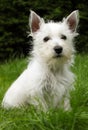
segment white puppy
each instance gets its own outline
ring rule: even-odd
[[[28,65],[27,69],[23,72],[7,91],[3,100],[2,105],[5,108],[11,108],[24,106],[30,104],[34,105],[35,107],[40,108],[40,107],[45,111],[50,108],[60,107],[66,109],[64,110],[68,110],[70,107],[70,102],[69,100],[70,96],[69,92],[73,89],[74,75],[71,71],[70,66],[71,68],[74,59],[73,57],[75,52],[73,42],[75,36],[77,36],[76,30],[78,25],[79,19],[78,11],[76,10],[71,13],[67,18],[64,18],[62,22],[55,22],[51,21],[47,23],[45,23],[44,19],[37,15],[35,12],[31,11],[29,25],[30,23],[31,33],[32,37],[33,35],[33,39],[34,47],[32,53],[32,57],[31,61]]]

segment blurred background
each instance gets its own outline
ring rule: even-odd
[[[10,58],[22,57],[26,57],[28,54],[28,53],[32,47],[31,42],[31,37],[28,37],[28,32],[30,32],[30,29],[28,25],[30,10],[30,9],[33,10],[42,17],[46,20],[48,19],[50,20],[52,19],[56,21],[62,20],[63,17],[68,15],[74,10],[79,10],[80,16],[80,22],[78,31],[80,35],[77,37],[76,41],[77,41],[75,45],[78,53],[88,53],[88,0],[47,0],[6,0],[0,0],[0,62],[4,61]]]

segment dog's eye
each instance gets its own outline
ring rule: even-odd
[[[45,43],[46,41],[47,43],[47,41],[51,39],[49,38],[51,37],[47,36],[43,39]]]
[[[61,37],[61,39],[66,40],[68,38],[66,36],[62,34]]]

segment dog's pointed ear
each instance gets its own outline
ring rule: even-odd
[[[79,14],[78,10],[74,11],[66,18],[66,23],[68,24],[69,28],[72,32],[76,31],[78,25],[79,19]]]
[[[45,21],[41,18],[40,17],[40,16],[35,13],[35,12],[31,10],[30,13],[29,25],[32,33],[37,32],[40,28],[41,23]]]

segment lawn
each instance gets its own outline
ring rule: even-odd
[[[71,92],[71,101],[72,111],[68,112],[66,112],[60,109],[54,110],[50,110],[46,113],[45,113],[41,111],[40,112],[35,110],[31,105],[30,108],[26,108],[9,110],[5,110],[0,106],[0,130],[88,130],[88,56],[86,55],[77,55],[76,60],[76,61],[73,68],[72,69],[76,75],[75,87],[76,89],[75,91]],[[26,67],[27,63],[27,60],[25,59],[19,59],[21,60],[16,59],[13,61],[5,62],[4,64],[0,64],[0,105],[1,103],[2,99],[7,89],[10,85],[20,74]]]

